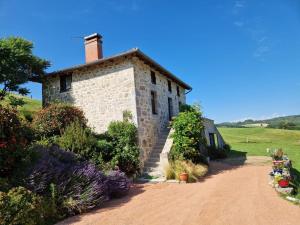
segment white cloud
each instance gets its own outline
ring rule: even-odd
[[[264,60],[264,56],[271,51],[271,48],[269,46],[265,45],[260,45],[262,46],[258,46],[254,52],[253,55],[256,58],[260,58],[258,59]]]
[[[242,9],[246,7],[246,1],[244,0],[236,0],[234,3],[234,4],[232,12],[234,14],[239,14],[239,13]]]
[[[244,8],[246,3],[246,1],[244,0],[237,0],[236,2],[235,0],[235,4],[234,7],[237,8]]]
[[[244,26],[244,22],[240,21],[236,21],[235,20],[234,25],[238,27],[243,27]]]

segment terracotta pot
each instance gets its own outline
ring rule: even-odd
[[[181,173],[179,177],[180,181],[188,182],[188,173]]]

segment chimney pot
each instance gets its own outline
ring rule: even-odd
[[[95,33],[88,36],[84,37],[85,43],[84,41],[85,47],[85,59],[86,63],[92,62],[100,59],[103,58],[102,45],[102,37],[100,34],[96,33]]]

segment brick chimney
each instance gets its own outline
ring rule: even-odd
[[[92,62],[99,59],[103,58],[102,45],[102,37],[100,34],[96,33],[95,33],[88,36],[84,37],[85,43],[84,41],[85,47],[85,59],[86,63]]]

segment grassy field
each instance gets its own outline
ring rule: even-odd
[[[27,97],[23,97],[24,102],[25,100],[25,105],[24,105],[19,109],[22,114],[27,115],[32,115],[36,112],[42,108],[42,102],[40,100],[32,99],[31,99]]]
[[[14,95],[15,97],[22,98],[25,103],[22,107],[18,107],[19,112],[25,116],[30,116],[32,117],[34,113],[38,111],[38,110],[42,108],[42,102],[40,100],[32,99],[28,97],[18,96],[20,95]],[[5,104],[7,104],[8,100],[9,99],[5,99],[4,105]]]
[[[240,154],[240,152],[244,152],[248,155],[252,155],[265,156],[269,155],[267,152],[267,148],[272,149],[278,148],[282,148],[289,157],[293,162],[294,167],[300,171],[300,131],[292,130],[287,130],[264,128],[218,128],[223,137],[227,143],[229,143],[234,151],[230,154],[234,155],[232,156]]]

